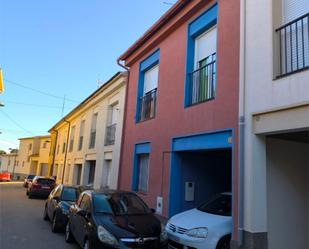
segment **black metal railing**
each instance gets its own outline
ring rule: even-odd
[[[154,118],[156,113],[157,92],[157,89],[153,89],[153,90],[143,96],[139,98],[139,104],[140,110],[139,117],[139,121],[143,121],[149,119]]]
[[[209,63],[190,73],[190,92],[189,105],[192,105],[200,103],[214,98],[215,97],[216,75],[216,61],[213,61]]]
[[[288,23],[275,30],[278,37],[279,47],[279,71],[276,76],[279,77],[283,76],[303,70],[309,68],[309,13],[308,13]]]
[[[110,125],[106,127],[105,142],[105,146],[112,145],[115,143],[115,138],[116,128],[116,124],[111,124],[113,125]]]

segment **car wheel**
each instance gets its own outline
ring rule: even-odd
[[[65,233],[65,241],[68,243],[72,243],[74,240],[74,238],[70,228],[70,224],[68,221],[66,226]]]
[[[28,198],[31,199],[33,198],[33,194],[32,196],[31,192],[28,192]]]
[[[29,192],[27,188],[26,194],[28,197],[29,193]]]
[[[230,245],[231,235],[226,235],[228,236],[223,236],[225,237],[221,238],[217,245],[216,249],[230,249]]]
[[[55,213],[52,220],[52,231],[53,233],[57,233],[59,230],[59,226],[57,220],[57,214]]]
[[[83,249],[90,249],[90,244],[88,239],[85,239],[84,245]]]
[[[50,220],[49,219],[47,212],[47,206],[45,206],[44,211],[43,219],[46,221]]]

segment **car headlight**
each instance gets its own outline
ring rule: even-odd
[[[198,238],[207,238],[208,232],[208,228],[204,227],[199,227],[201,228],[196,228],[188,230],[186,233],[187,236]]]
[[[98,226],[97,232],[99,240],[102,242],[112,246],[118,246],[118,240],[109,232],[102,226]]]
[[[161,223],[161,231],[160,238],[160,242],[163,242],[167,241],[168,237],[165,227],[165,225]]]

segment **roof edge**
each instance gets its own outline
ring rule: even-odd
[[[186,5],[190,3],[191,0],[180,0],[174,4],[174,6],[169,9],[166,13],[162,15],[158,21],[157,21],[135,42],[121,55],[118,58],[119,61],[124,61],[137,50],[159,30],[172,18],[182,10]]]

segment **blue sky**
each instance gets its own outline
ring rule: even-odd
[[[80,101],[97,89],[97,80],[106,81],[116,72],[122,69],[116,65],[116,59],[159,18],[171,7],[162,0],[46,0],[29,0],[25,1],[15,0],[0,0],[0,66],[3,70],[3,75],[5,86],[5,91],[0,97],[0,101],[4,103],[6,107],[0,107],[0,149],[18,148],[18,138],[23,137],[46,134],[49,128],[61,118],[62,110],[63,96],[73,101],[66,101],[65,108],[65,114]],[[41,94],[16,85],[21,84],[34,89],[48,93],[56,97]]]

